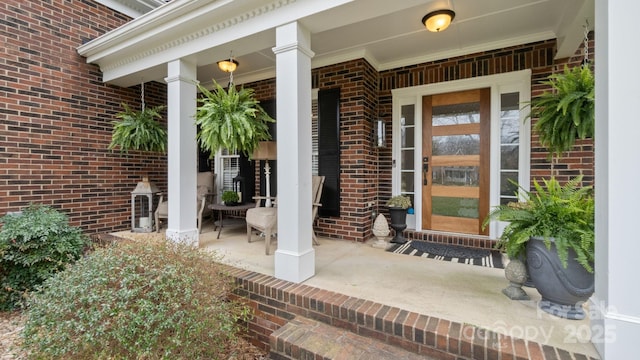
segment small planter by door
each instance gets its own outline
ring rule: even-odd
[[[576,255],[573,249],[569,249],[566,269],[562,264],[558,256],[553,239],[551,239],[551,248],[547,249],[543,239],[532,237],[527,243],[527,268],[536,288],[543,298],[539,305],[541,309],[553,315],[569,319],[583,319],[585,315],[582,305],[594,293],[594,275],[585,270],[575,259]]]
[[[391,222],[390,226],[394,229],[395,233],[394,237],[389,241],[392,243],[403,244],[407,242],[403,235],[403,231],[407,228],[406,219],[407,213],[407,209],[394,207],[389,207],[390,216]]]

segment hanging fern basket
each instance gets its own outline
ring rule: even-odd
[[[120,151],[125,153],[131,150],[135,150],[155,152],[166,154],[167,144],[167,132],[159,121],[162,117],[160,113],[164,109],[164,105],[150,108],[146,108],[140,111],[133,111],[127,104],[123,103],[124,111],[115,115],[119,120],[113,121],[113,125],[112,140],[109,146],[109,150],[119,148]]]
[[[541,144],[550,151],[550,156],[555,155],[559,157],[564,152],[569,150],[574,146],[576,139],[594,138],[595,112],[595,83],[593,74],[589,66],[578,66],[571,69],[565,66],[563,73],[551,75],[542,83],[551,87],[551,91],[547,91],[531,101],[531,107],[530,118],[537,118],[537,122],[532,126],[539,135]]]
[[[196,123],[199,129],[197,139],[202,149],[214,154],[221,149],[226,149],[230,152],[242,152],[249,157],[257,147],[259,142],[271,139],[268,129],[268,122],[276,122],[264,110],[254,96],[253,89],[240,88],[238,91],[233,84],[226,90],[214,80],[214,89],[211,91],[200,85],[198,87],[203,96],[198,99],[199,106],[196,113]]]

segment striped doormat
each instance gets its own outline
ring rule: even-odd
[[[504,268],[501,254],[498,250],[479,249],[453,245],[434,243],[423,241],[409,241],[404,244],[393,244],[387,251],[395,253],[417,256],[439,260],[489,267],[496,268]]]

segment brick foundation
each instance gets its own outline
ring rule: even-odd
[[[311,319],[368,338],[415,353],[438,359],[563,359],[588,359],[583,354],[573,354],[558,348],[497,333],[468,324],[463,324],[413,312],[301,284],[297,284],[249,271],[225,266],[231,276],[235,279],[238,287],[232,298],[246,302],[254,309],[255,317],[248,325],[248,337],[253,344],[266,351],[270,351],[270,334],[296,318]]]

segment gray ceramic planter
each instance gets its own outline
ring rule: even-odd
[[[569,249],[566,269],[562,264],[558,256],[553,239],[549,250],[542,239],[533,237],[527,243],[527,266],[529,274],[542,298],[540,305],[541,309],[553,315],[569,319],[583,319],[585,315],[582,305],[594,293],[594,275],[588,272],[574,259],[576,255],[573,250]]]

